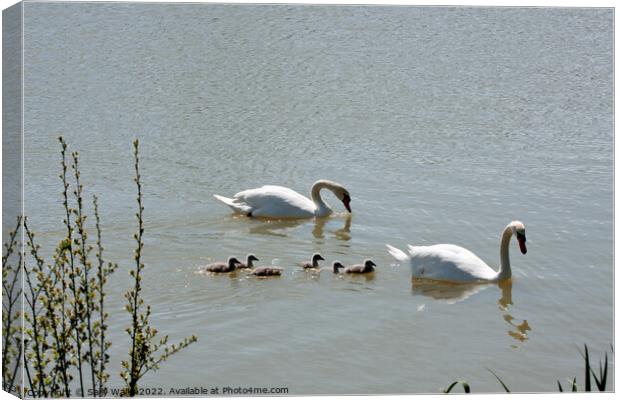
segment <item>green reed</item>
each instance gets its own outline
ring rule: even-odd
[[[71,153],[71,164],[69,168],[66,142],[60,137],[62,200],[64,210],[63,225],[64,236],[54,249],[50,264],[43,257],[35,234],[29,227],[27,217],[18,217],[16,228],[9,233],[3,251],[3,310],[2,367],[3,389],[22,396],[35,397],[107,396],[106,384],[109,378],[109,350],[112,344],[107,339],[106,284],[110,275],[118,268],[117,264],[105,260],[98,200],[93,195],[96,239],[93,245],[89,242],[86,207],[77,152]],[[134,280],[133,287],[126,293],[132,317],[128,331],[132,338],[129,362],[122,361],[120,374],[128,382],[124,395],[136,396],[140,378],[149,371],[158,369],[167,358],[196,341],[196,336],[191,336],[174,345],[167,346],[167,335],[156,341],[157,330],[150,326],[151,307],[147,304],[145,312],[141,290],[144,223],[143,217],[142,192],[139,173],[138,142],[134,143],[136,176],[135,181],[138,187],[138,233],[134,236],[138,243],[135,255],[136,268],[129,271]],[[20,287],[21,270],[24,278],[24,292]],[[24,313],[19,312],[20,300],[24,302]],[[23,370],[26,382],[21,382],[20,366]],[[20,232],[24,239],[24,244],[19,242]]]
[[[22,386],[15,387],[15,383],[21,364],[22,353],[21,338],[21,322],[20,303],[22,292],[19,278],[22,258],[21,246],[17,237],[23,219],[18,216],[16,228],[8,233],[8,239],[4,246],[2,260],[2,288],[3,292],[2,313],[2,374],[3,390],[15,394],[21,394]],[[12,263],[16,256],[18,262]]]
[[[600,393],[606,391],[608,371],[608,355],[605,351],[604,362],[599,359],[599,368],[598,373],[591,367],[589,353],[587,345],[584,344],[585,351],[582,355],[584,358],[585,363],[584,368],[584,391],[589,392],[593,391],[592,383],[591,382],[593,377],[597,389]],[[458,380],[451,383],[447,388],[442,391],[445,393],[450,393],[457,385],[462,384],[465,393],[471,393],[470,385],[467,382]],[[487,368],[488,371],[496,378],[503,388],[505,392],[509,393],[510,390],[500,377],[491,370]],[[572,392],[578,392],[579,388],[577,384],[577,378],[575,377],[569,381]],[[558,379],[557,382],[558,392],[564,392],[564,388]]]
[[[137,187],[137,197],[138,211],[136,215],[138,228],[134,236],[136,243],[136,248],[134,253],[135,269],[130,270],[130,275],[133,279],[134,283],[133,287],[124,294],[127,301],[126,310],[132,316],[132,325],[125,330],[131,339],[131,348],[129,354],[129,359],[121,362],[122,369],[121,376],[126,383],[125,394],[129,396],[135,396],[138,392],[138,382],[147,372],[159,369],[160,365],[171,356],[198,339],[193,335],[183,339],[180,343],[167,346],[168,336],[157,339],[158,331],[150,325],[151,306],[147,304],[145,309],[142,295],[142,272],[145,267],[142,261],[144,225],[143,214],[144,210],[141,178],[139,166],[139,141],[135,139],[133,143],[134,149],[134,160],[135,176],[134,181]]]
[[[99,347],[94,356],[98,363],[96,366],[97,391],[101,396],[105,395],[104,390],[104,386],[110,376],[106,371],[109,358],[108,350],[112,342],[106,341],[105,336],[107,329],[106,321],[110,315],[104,310],[105,296],[105,291],[104,287],[110,274],[111,274],[118,268],[118,264],[104,261],[103,254],[102,236],[98,206],[98,198],[93,195],[93,205],[96,224],[97,241],[96,242],[97,250],[96,254],[97,262],[97,278],[94,285],[99,299],[99,304],[97,310],[99,313],[99,320],[94,322],[94,331],[99,334],[98,342]]]
[[[582,355],[584,359],[584,391],[588,392],[592,392],[592,385],[591,378],[594,379],[596,387],[600,393],[606,390],[608,371],[608,355],[606,351],[605,354],[604,363],[599,359],[599,371],[598,375],[592,367],[591,368],[589,353],[587,345],[584,344],[584,348],[585,352]],[[576,377],[573,377],[571,388],[572,392],[577,392],[578,389]],[[559,380],[557,382],[559,392],[564,392],[563,388]]]

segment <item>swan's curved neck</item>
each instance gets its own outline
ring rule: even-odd
[[[331,212],[331,208],[325,203],[320,194],[320,191],[324,188],[333,191],[335,185],[331,182],[323,180],[319,180],[313,184],[311,191],[311,197],[317,208],[317,213],[320,215],[327,212]]]
[[[508,280],[511,276],[511,269],[509,255],[509,246],[510,240],[512,236],[512,228],[509,224],[504,230],[501,238],[500,247],[500,267],[498,273],[498,281]]]

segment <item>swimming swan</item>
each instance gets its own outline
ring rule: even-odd
[[[349,213],[351,212],[350,203],[351,199],[348,191],[341,185],[335,182],[327,180],[318,180],[312,186],[310,199],[289,188],[280,186],[268,185],[258,188],[245,190],[235,194],[233,198],[228,198],[215,194],[215,198],[233,209],[234,212],[244,214],[250,217],[300,218],[323,217],[330,215],[333,210],[322,199],[320,193],[321,189],[327,189],[333,192],[336,197],[341,200]]]
[[[227,262],[216,262],[206,265],[204,268],[205,271],[215,273],[227,273],[235,271],[241,263],[238,259],[234,257],[230,257]]]
[[[526,254],[527,250],[524,224],[518,221],[513,221],[507,225],[502,234],[500,245],[500,266],[497,272],[478,257],[468,250],[459,246],[448,244],[441,244],[430,246],[408,246],[409,254],[387,244],[388,251],[395,259],[402,263],[409,263],[411,268],[413,278],[420,278],[459,283],[474,282],[500,282],[511,278],[511,270],[509,256],[509,244],[512,234],[516,236],[522,253]]]
[[[375,271],[376,264],[372,260],[367,259],[361,264],[357,264],[347,267],[337,261],[333,262],[332,269],[335,274],[339,273],[339,269],[343,269],[344,273],[353,274],[361,274],[370,273]]]
[[[301,263],[300,266],[305,270],[320,269],[319,261],[324,260],[325,260],[320,254],[316,253],[312,256],[311,262],[309,262]]]

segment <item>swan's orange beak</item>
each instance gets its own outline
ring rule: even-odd
[[[522,253],[523,254],[527,254],[526,239],[525,235],[518,233],[517,234],[517,239],[519,243],[520,250]]]

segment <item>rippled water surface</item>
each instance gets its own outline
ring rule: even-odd
[[[556,391],[556,380],[583,375],[578,347],[587,342],[596,362],[613,341],[612,184],[612,9],[555,9],[116,4],[25,3],[25,119],[26,211],[48,254],[62,236],[58,134],[63,134],[72,148],[80,152],[87,195],[99,194],[107,256],[121,265],[110,284],[112,384],[120,385],[116,365],[126,355],[128,315],[123,310],[122,293],[128,289],[136,211],[131,140],[141,138],[146,228],[145,298],[153,307],[153,323],[175,341],[192,332],[200,341],[168,361],[159,372],[145,376],[144,386],[287,386],[291,394],[436,392],[458,378],[468,380],[476,392],[502,390],[487,368],[494,370],[513,391]],[[512,284],[462,287],[412,284],[406,271],[385,252],[386,242],[402,248],[409,244],[455,243],[469,248],[494,267],[499,263],[499,236],[504,226],[515,218],[526,223],[529,252],[524,257],[512,246]],[[337,198],[325,196],[338,213],[328,220],[291,222],[238,219],[211,197],[265,184],[281,184],[308,195],[312,182],[321,178],[339,181],[351,191],[353,215],[347,219]],[[251,279],[243,274],[213,277],[195,273],[203,264],[252,251],[265,263],[285,267],[282,278]],[[379,266],[373,277],[304,274],[294,265],[316,252],[349,264],[370,256]]]

